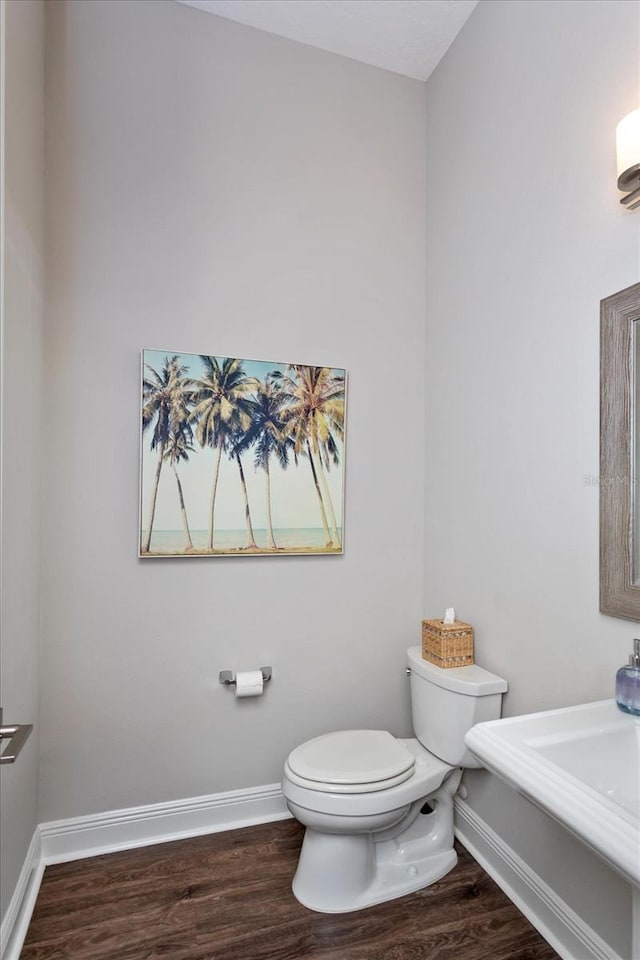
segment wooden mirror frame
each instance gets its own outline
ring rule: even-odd
[[[600,612],[640,622],[640,583],[634,583],[633,552],[635,485],[635,396],[634,323],[640,320],[640,282],[601,301],[600,408]]]

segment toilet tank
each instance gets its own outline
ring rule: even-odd
[[[508,686],[505,680],[476,665],[444,669],[423,659],[420,645],[407,650],[407,663],[410,673],[410,686],[413,727],[415,735],[425,748],[440,759],[454,766],[475,768],[483,766],[470,752],[465,745],[464,736],[474,724],[488,720],[499,719],[501,713],[502,697]]]

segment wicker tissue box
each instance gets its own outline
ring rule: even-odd
[[[422,658],[443,668],[457,667],[473,664],[473,629],[470,624],[457,620],[450,624],[446,624],[441,619],[422,620]]]

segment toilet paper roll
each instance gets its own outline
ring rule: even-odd
[[[263,676],[261,670],[236,672],[235,697],[249,697],[262,695],[264,684]]]

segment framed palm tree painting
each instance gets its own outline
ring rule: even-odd
[[[295,554],[334,555],[343,553],[346,370],[339,368],[144,349],[142,355],[141,458],[139,557],[238,556]]]

